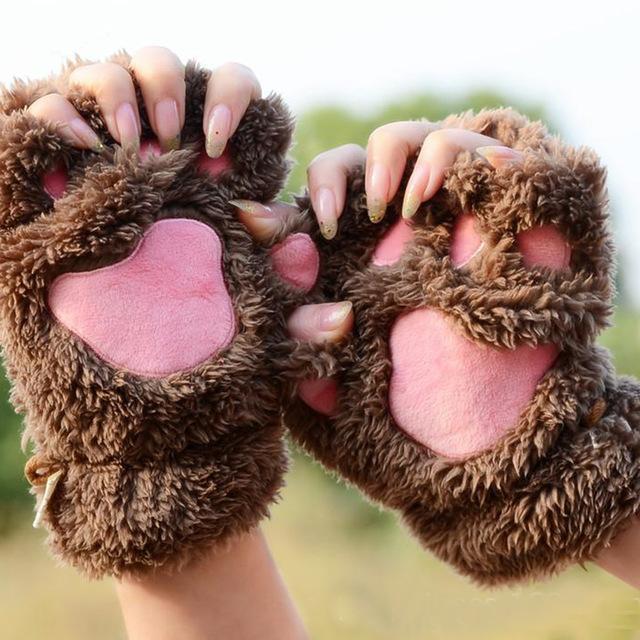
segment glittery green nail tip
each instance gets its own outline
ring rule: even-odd
[[[162,144],[164,152],[179,150],[181,142],[180,136],[179,135],[174,138],[164,141],[163,146]]]

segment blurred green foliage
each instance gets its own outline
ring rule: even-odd
[[[450,114],[471,110],[477,111],[483,108],[493,108],[510,105],[533,119],[541,119],[552,129],[542,105],[517,103],[500,94],[489,91],[476,91],[466,95],[455,97],[444,97],[429,93],[417,94],[393,101],[367,114],[358,113],[339,106],[317,106],[306,111],[297,119],[296,140],[293,155],[296,163],[287,186],[290,191],[297,193],[305,184],[306,167],[316,155],[331,148],[348,143],[354,143],[366,146],[369,135],[376,128],[386,123],[405,120],[426,119],[433,121],[438,121]]]

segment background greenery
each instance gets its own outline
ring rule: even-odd
[[[636,592],[597,569],[572,569],[550,582],[509,590],[487,591],[476,588],[420,549],[393,517],[364,502],[357,492],[338,483],[301,455],[296,455],[287,488],[266,529],[275,555],[308,624],[313,638],[336,640],[428,639],[458,640],[475,639],[616,640],[640,638],[640,609]],[[110,582],[87,582],[69,569],[56,567],[43,548],[43,532],[30,529],[31,501],[22,473],[25,457],[19,450],[20,420],[8,405],[8,384],[0,377],[0,637],[12,640],[102,639],[124,637]],[[521,105],[489,92],[478,92],[452,100],[426,94],[410,97],[363,116],[337,106],[321,106],[304,113],[299,119],[294,154],[297,162],[287,189],[295,192],[303,184],[306,165],[319,152],[347,142],[365,143],[374,127],[389,121],[423,117],[438,119],[452,112],[510,104],[536,118],[545,116],[541,105]],[[621,302],[614,325],[602,339],[613,351],[619,371],[640,376],[640,317]]]

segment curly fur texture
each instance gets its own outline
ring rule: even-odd
[[[298,344],[294,359],[297,375],[309,377],[338,376],[341,388],[337,413],[328,419],[293,397],[284,419],[295,440],[327,467],[338,472],[376,502],[399,511],[406,523],[428,549],[480,583],[491,585],[534,578],[554,573],[570,563],[587,561],[610,542],[640,508],[640,384],[614,375],[608,352],[593,344],[600,330],[607,325],[611,310],[613,251],[608,222],[604,172],[591,150],[570,148],[548,134],[540,123],[533,123],[510,109],[449,117],[442,126],[467,128],[496,138],[524,153],[524,163],[496,169],[469,153],[461,154],[448,174],[443,190],[415,216],[414,237],[398,263],[383,267],[370,264],[376,244],[398,216],[401,202],[394,201],[381,224],[373,225],[367,217],[362,170],[352,175],[337,238],[328,242],[315,233],[321,257],[320,299],[353,301],[356,323],[353,337],[327,351]],[[392,366],[388,345],[391,324],[403,312],[426,307],[441,310],[472,342],[504,348],[552,343],[559,347],[560,355],[538,384],[534,395],[513,429],[489,449],[463,459],[443,458],[409,437],[395,423],[389,408],[389,384]],[[553,224],[564,234],[572,248],[571,269],[526,268],[515,248],[517,233],[544,223]],[[453,268],[449,252],[454,217],[472,209],[489,247],[462,269]],[[301,209],[311,209],[308,197],[299,199]]]
[[[75,93],[70,99],[108,145],[101,155],[71,148],[59,135],[55,127],[34,118],[24,109],[38,97],[64,86],[74,62],[59,77],[41,82],[19,83],[2,95],[0,129],[0,327],[7,371],[13,383],[12,401],[25,416],[25,440],[33,444],[36,458],[27,471],[35,486],[56,468],[64,472],[44,515],[51,547],[57,555],[93,577],[134,572],[161,565],[175,567],[212,545],[252,528],[268,514],[269,503],[276,499],[288,463],[279,418],[283,390],[277,376],[281,344],[285,339],[285,317],[301,296],[275,276],[268,263],[269,247],[256,245],[237,217],[231,199],[271,200],[279,193],[289,169],[288,154],[293,122],[283,102],[275,96],[253,102],[228,146],[234,167],[215,179],[198,171],[194,161],[203,146],[201,127],[207,73],[191,62],[186,69],[187,100],[182,149],[142,161],[135,153],[122,151],[110,137],[93,99]],[[55,321],[47,305],[47,290],[58,274],[114,264],[132,252],[146,230],[157,220],[174,217],[193,218],[211,227],[222,240],[224,276],[236,316],[237,335],[226,349],[193,369],[161,378],[143,378],[111,367],[65,327]],[[41,174],[61,163],[69,172],[68,192],[55,203],[42,188]],[[290,220],[288,230],[304,230],[309,225],[300,218]],[[143,138],[152,135],[142,101]]]

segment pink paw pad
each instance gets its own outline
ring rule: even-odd
[[[469,213],[465,213],[457,217],[452,228],[450,250],[450,256],[452,263],[455,267],[461,267],[470,261],[483,247],[483,242],[481,237],[476,228],[476,217]]]
[[[516,425],[520,415],[531,399],[539,381],[556,359],[559,350],[554,345],[530,346],[522,345],[510,350],[475,343],[469,339],[441,312],[431,309],[420,309],[400,316],[392,327],[390,339],[392,370],[389,395],[391,412],[398,426],[415,440],[441,455],[454,458],[468,456],[489,448]]]
[[[372,259],[372,263],[377,266],[388,266],[397,262],[401,257],[407,245],[413,237],[413,229],[411,223],[404,219],[400,218],[394,223],[382,238],[376,247]]]
[[[337,406],[338,386],[335,380],[326,378],[320,379],[306,380],[301,382],[298,389],[299,396],[307,405],[319,413],[329,416],[333,414]]]
[[[304,292],[311,291],[317,279],[319,268],[319,256],[315,245],[310,237],[304,233],[297,233],[289,236],[281,242],[273,246],[271,250],[271,258],[274,269],[284,281]]]
[[[64,194],[66,190],[68,179],[68,174],[65,168],[61,166],[59,166],[47,172],[42,176],[42,185],[46,193],[54,200],[61,198]]]
[[[529,268],[537,266],[548,267],[554,269],[563,269],[569,267],[571,258],[571,248],[560,231],[552,225],[544,225],[539,227],[532,228],[522,232],[516,238],[518,249],[522,256],[524,265]]]

